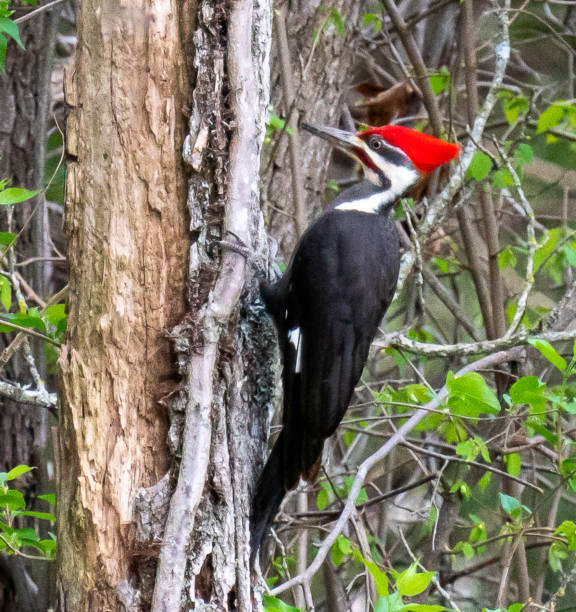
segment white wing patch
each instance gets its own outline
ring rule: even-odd
[[[288,336],[289,342],[293,345],[295,349],[297,354],[296,358],[295,373],[301,373],[301,355],[302,351],[301,344],[301,335],[300,328],[296,327],[288,332]]]

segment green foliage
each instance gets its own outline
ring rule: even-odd
[[[525,116],[528,112],[530,107],[528,98],[522,94],[516,95],[508,90],[503,90],[499,92],[499,96],[506,119],[510,125],[514,125],[520,118]]]
[[[450,88],[451,76],[449,69],[445,66],[443,66],[438,73],[433,75],[429,77],[430,83],[433,93],[437,95]]]
[[[6,276],[0,275],[0,302],[5,310],[8,312],[11,308],[12,294],[12,290],[10,280]]]
[[[53,523],[56,519],[52,513],[26,510],[26,502],[21,491],[9,487],[8,483],[29,472],[35,468],[25,465],[19,465],[7,472],[0,472],[0,550],[3,554],[10,555],[19,554],[30,558],[30,554],[21,549],[33,548],[42,554],[35,554],[32,558],[47,560],[53,560],[56,556],[56,538],[52,533],[50,539],[42,539],[33,527],[18,528],[19,517],[28,517]],[[39,496],[50,504],[54,504],[54,495]]]
[[[553,365],[561,371],[565,370],[567,366],[566,360],[562,357],[550,343],[544,340],[536,338],[532,338],[527,341],[535,348]]]
[[[517,380],[510,388],[510,397],[512,402],[517,405],[524,404],[528,405],[533,413],[543,413],[546,405],[546,398],[544,394],[547,388],[545,383],[541,383],[537,376],[525,376]]]
[[[498,265],[501,270],[504,270],[509,267],[515,268],[517,263],[517,259],[513,249],[509,245],[498,254]]]
[[[263,605],[265,612],[300,612],[300,610],[283,602],[283,601],[275,597],[268,595],[263,595]]]
[[[369,27],[371,24],[373,29],[376,34],[380,33],[382,29],[382,17],[380,14],[372,13],[365,13],[363,23],[364,27]]]
[[[526,506],[522,504],[519,500],[512,496],[503,493],[499,493],[500,500],[500,504],[505,513],[509,515],[513,519],[518,519],[522,517],[523,513],[531,514],[531,510]]]
[[[341,534],[340,534],[334,543],[331,548],[331,558],[333,563],[337,567],[341,564],[344,558],[352,554],[353,550],[350,540]]]
[[[13,21],[10,18],[13,13],[10,9],[8,0],[0,0],[0,74],[5,73],[5,66],[8,38],[12,39],[24,50],[24,46],[20,38],[17,24]]]
[[[446,383],[448,391],[448,405],[452,413],[456,415],[472,417],[477,417],[483,414],[497,414],[500,410],[500,404],[495,394],[481,375],[475,372],[470,372],[461,376],[457,377],[451,372],[448,372]]]
[[[0,205],[11,205],[21,203],[26,201],[37,195],[40,192],[36,191],[31,191],[26,189],[20,188],[5,188],[0,190]]]
[[[268,122],[266,128],[266,134],[264,139],[264,143],[268,144],[271,142],[274,135],[277,131],[286,131],[289,135],[294,134],[290,127],[287,126],[285,120],[281,118],[272,112],[271,112],[269,116]]]
[[[343,18],[341,14],[338,9],[334,7],[330,7],[328,10],[328,23],[334,26],[335,29],[338,34],[343,37],[346,36],[347,28]]]
[[[476,151],[466,172],[466,178],[470,179],[471,178],[479,182],[485,179],[490,173],[492,169],[492,161],[490,157],[481,151]]]

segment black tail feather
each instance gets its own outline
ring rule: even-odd
[[[251,565],[254,566],[257,553],[264,543],[274,519],[287,492],[297,485],[300,475],[300,466],[298,461],[286,461],[288,436],[284,429],[278,437],[258,482],[252,502],[251,515]]]

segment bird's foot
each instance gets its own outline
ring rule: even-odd
[[[215,239],[210,242],[210,249],[218,245],[222,249],[228,250],[240,254],[247,260],[251,260],[255,258],[255,255],[252,251],[235,233],[228,231],[227,233],[231,235],[234,238],[235,242],[225,239]]]

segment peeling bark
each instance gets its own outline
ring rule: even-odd
[[[63,610],[148,609],[174,611],[181,609],[252,610],[255,605],[250,583],[248,521],[252,485],[260,468],[275,388],[275,335],[258,297],[258,277],[268,273],[268,243],[259,203],[259,158],[265,130],[269,91],[270,0],[139,3],[138,7],[112,7],[102,0],[91,0],[81,5],[76,70],[67,83],[69,115],[67,151],[69,155],[67,230],[69,239],[70,286],[68,339],[62,354],[61,482],[59,502],[60,601]],[[190,108],[189,135],[180,143],[180,108]],[[217,242],[242,243],[252,253],[248,258]],[[183,96],[187,82],[191,82],[191,101]],[[172,368],[171,343],[177,366]],[[180,163],[182,149],[188,170]]]
[[[184,171],[180,157],[182,127],[183,50],[179,32],[179,2],[169,0],[136,2],[128,6],[114,6],[103,0],[82,2],[78,16],[78,47],[75,70],[67,79],[67,100],[71,108],[67,135],[68,171],[66,229],[69,241],[70,292],[67,342],[61,353],[60,489],[58,499],[60,609],[65,610],[139,609],[140,596],[134,570],[139,549],[135,539],[134,500],[139,489],[159,481],[170,463],[166,445],[167,417],[157,401],[177,385],[166,331],[182,318],[185,308],[185,282],[188,236]]]
[[[268,60],[271,8],[269,0],[239,0],[230,7],[224,2],[201,2],[196,13],[194,39],[196,76],[188,137],[183,152],[193,171],[190,182],[188,203],[194,240],[191,246],[189,277],[192,306],[189,323],[176,330],[187,383],[183,395],[173,407],[172,439],[178,441],[179,423],[182,428],[182,451],[177,484],[171,501],[160,555],[152,610],[168,612],[179,608],[252,610],[248,525],[251,488],[258,471],[265,441],[264,426],[274,392],[274,334],[258,296],[255,268],[267,268],[268,245],[259,203],[259,157],[264,136],[268,91]],[[225,246],[216,261],[210,259],[211,242],[217,239],[249,247],[251,261]],[[178,419],[178,407],[185,407]]]

